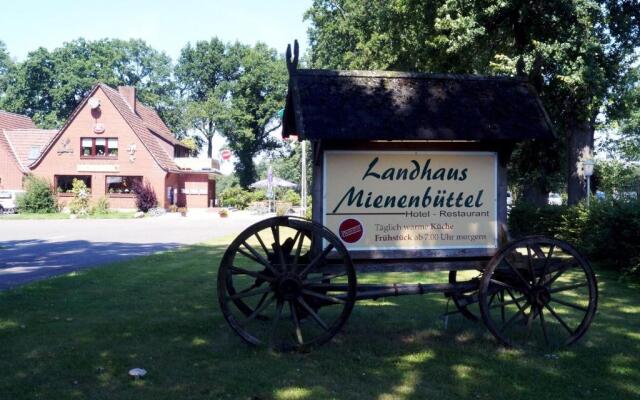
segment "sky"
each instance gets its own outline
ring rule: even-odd
[[[167,53],[175,62],[186,43],[217,37],[226,42],[239,41],[246,44],[253,44],[260,40],[283,54],[287,45],[295,39],[299,40],[301,57],[306,50],[308,22],[303,22],[303,14],[312,4],[312,0],[237,0],[229,1],[213,0],[209,1],[195,0],[102,0],[85,1],[59,0],[3,0],[0,15],[0,40],[4,42],[11,57],[18,61],[23,61],[29,52],[41,47],[51,50],[68,41],[81,37],[91,40],[105,38],[142,39],[156,49]],[[224,140],[217,134],[213,144],[214,151],[218,151],[225,146]],[[226,174],[233,172],[232,162],[223,163],[222,171]]]
[[[41,46],[51,50],[68,41],[81,37],[88,39],[113,38],[127,39],[139,37],[158,50],[165,51],[175,61],[182,47],[188,42],[209,39],[216,36],[224,41],[238,41],[249,44],[261,41],[283,53],[287,44],[298,38],[302,54],[306,48],[308,23],[303,21],[303,14],[312,4],[312,0],[239,0],[229,1],[213,0],[209,1],[195,0],[105,0],[101,1],[77,0],[42,0],[28,1],[4,0],[0,14],[0,38],[6,45],[11,56],[21,62],[29,52]]]

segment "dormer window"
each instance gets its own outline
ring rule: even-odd
[[[99,158],[103,157],[110,158],[117,158],[118,152],[118,138],[81,138],[81,157],[94,157]]]

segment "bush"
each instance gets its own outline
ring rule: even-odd
[[[99,198],[91,208],[90,211],[91,214],[107,214],[109,213],[110,205],[107,198],[103,196]]]
[[[510,232],[516,237],[534,234],[541,234],[556,237],[567,241],[574,245],[586,256],[591,260],[600,262],[605,266],[614,268],[629,274],[640,276],[640,211],[640,201],[636,199],[624,200],[616,200],[610,199],[603,201],[593,201],[589,208],[583,203],[572,207],[562,206],[547,206],[539,208],[530,205],[519,203],[512,209],[509,218]]]
[[[158,204],[156,195],[150,183],[147,181],[143,184],[140,183],[134,186],[134,191],[136,198],[135,202],[137,209],[141,211],[146,213],[151,209],[156,207]]]
[[[520,237],[535,233],[551,236],[556,236],[560,230],[560,222],[567,212],[568,206],[553,206],[549,205],[540,207],[524,202],[516,202],[509,214],[508,223],[510,234],[514,237]]]
[[[261,190],[256,190],[252,192],[249,193],[251,193],[252,201],[263,201],[267,200],[267,194],[266,190],[259,189]]]
[[[247,190],[245,190],[239,187],[230,187],[221,192],[220,196],[222,203],[225,207],[235,207],[239,209],[245,209],[254,199],[253,193]]]
[[[79,215],[85,215],[89,213],[89,209],[90,191],[83,180],[73,179],[72,183],[72,187],[73,199],[70,201],[68,206],[71,213]]]
[[[295,190],[289,189],[284,194],[281,199],[282,201],[289,202],[293,205],[295,206],[299,206],[301,202],[301,198],[299,194]]]
[[[17,198],[17,207],[19,212],[26,213],[52,213],[57,211],[57,206],[56,199],[50,184],[46,179],[37,177],[30,174],[25,180],[25,193],[21,195]]]

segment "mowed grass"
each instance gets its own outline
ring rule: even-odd
[[[245,345],[226,324],[216,303],[216,270],[229,238],[209,244],[198,245],[36,283],[0,294],[0,399],[419,399],[640,399],[640,285],[619,281],[617,274],[600,270],[600,308],[591,329],[579,344],[551,354],[506,349],[497,345],[481,324],[470,323],[459,316],[450,317],[446,330],[440,315],[445,311],[446,299],[442,295],[410,296],[358,303],[343,331],[332,342],[306,354],[279,354]],[[360,282],[442,281],[446,275],[394,274],[360,275]],[[126,373],[133,367],[145,368],[149,374],[142,380],[133,381]]]

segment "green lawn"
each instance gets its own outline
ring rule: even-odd
[[[288,399],[577,399],[640,399],[640,285],[618,281],[618,274],[599,270],[601,300],[598,314],[587,336],[577,345],[551,355],[499,348],[483,327],[452,316],[445,331],[440,315],[445,309],[446,300],[438,295],[391,298],[384,301],[359,303],[342,333],[330,343],[307,354],[278,354],[246,346],[227,326],[218,310],[215,285],[217,264],[225,247],[223,240],[48,280],[0,293],[0,399]],[[146,379],[132,382],[126,372],[135,366],[149,370]],[[400,281],[398,275],[369,275],[366,280]]]
[[[70,219],[70,214],[58,212],[60,213],[47,213],[43,214],[39,213],[21,213],[0,215],[0,221],[4,219],[8,220],[10,219],[14,220],[17,219],[21,220],[26,219]],[[83,216],[79,216],[78,219],[128,219],[134,217],[135,212],[119,211],[111,211],[108,213],[102,213]]]

